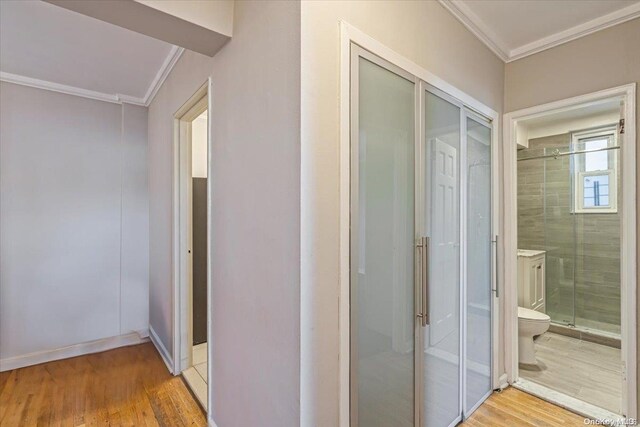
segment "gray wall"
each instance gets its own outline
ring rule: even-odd
[[[210,344],[213,352],[210,362],[213,378],[209,415],[220,426],[291,426],[299,424],[300,288],[300,3],[286,1],[242,1],[235,4],[234,34],[232,39],[213,59],[187,51],[181,58],[149,107],[150,209],[150,324],[165,347],[171,349],[173,345],[172,314],[172,226],[173,116],[178,109],[211,75],[213,82],[213,109],[209,113],[212,142],[211,158],[212,208],[211,252],[212,279]]]
[[[546,311],[554,321],[573,323],[575,309],[575,325],[616,333],[620,331],[620,214],[572,213],[572,185],[570,167],[570,156],[555,158],[518,161],[518,247],[522,249],[540,249],[546,251]],[[556,148],[563,152],[570,151],[570,134],[563,134],[529,140],[529,148],[519,151],[519,157],[526,158],[547,153]],[[618,201],[622,198],[621,186],[618,186]]]
[[[45,352],[91,341],[139,331],[146,336],[148,325],[148,209],[146,159],[147,109],[143,107],[120,105],[6,83],[0,83],[0,308],[0,359],[19,358],[33,352]]]
[[[632,20],[522,59],[507,63],[505,67],[505,111],[507,112],[634,82],[640,83],[640,18]],[[597,64],[611,64],[604,73],[601,67],[594,66],[594,57]],[[640,108],[636,108],[636,122],[640,124]],[[636,145],[640,134],[636,132]]]

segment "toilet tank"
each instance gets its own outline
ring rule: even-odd
[[[518,249],[518,306],[545,313],[545,256],[546,252],[541,250],[534,250]]]

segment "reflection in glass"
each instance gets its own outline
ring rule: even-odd
[[[460,173],[460,108],[427,91],[424,105],[425,117],[425,187],[428,193],[424,219],[430,239],[429,266],[429,303],[430,325],[424,329],[424,411],[423,426],[433,427],[448,426],[460,415],[460,224]]]

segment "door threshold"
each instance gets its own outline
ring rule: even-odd
[[[183,371],[182,375],[185,381],[193,393],[200,404],[206,412],[208,410],[207,405],[207,384],[202,377],[193,366]]]
[[[590,419],[601,420],[606,420],[616,422],[624,420],[624,416],[599,407],[563,393],[554,390],[523,378],[517,378],[519,379],[511,385],[515,388],[570,411]]]

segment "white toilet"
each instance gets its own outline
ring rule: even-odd
[[[519,353],[519,363],[528,364],[532,365],[537,364],[534,348],[534,336],[540,335],[548,330],[550,325],[550,318],[547,314],[537,311],[521,307],[518,307],[518,331]]]

